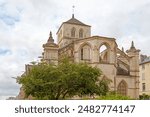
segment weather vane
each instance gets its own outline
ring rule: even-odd
[[[75,6],[73,4],[72,9],[72,13],[74,17],[74,12]]]

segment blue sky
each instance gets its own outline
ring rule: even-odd
[[[8,49],[6,49],[0,48],[0,56],[3,56],[7,54],[11,54],[11,51]]]
[[[15,80],[11,78],[20,75],[24,72],[24,66],[32,61],[38,61],[38,56],[40,56],[43,50],[42,46],[47,40],[51,29],[55,42],[57,42],[56,33],[58,29],[62,22],[66,21],[71,18],[72,12],[72,5],[75,5],[75,17],[81,21],[92,26],[92,35],[96,35],[105,36],[116,38],[117,43],[120,48],[124,47],[126,51],[126,49],[130,48],[132,39],[135,43],[136,48],[140,49],[142,54],[150,55],[149,47],[150,33],[150,0],[60,0],[0,0],[0,83],[3,85],[0,85],[0,99],[3,99],[9,96],[15,96],[18,94],[20,86],[16,82]]]
[[[7,25],[15,25],[16,22],[19,22],[20,18],[20,15],[21,11],[17,6],[15,7],[11,6],[10,8],[10,5],[8,3],[3,1],[3,2],[0,3],[0,17],[1,21],[2,21]]]

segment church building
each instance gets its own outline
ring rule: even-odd
[[[42,55],[43,60],[44,60],[49,63],[59,64],[58,63],[58,59],[63,56],[66,55],[73,61],[78,63],[79,62],[85,62],[90,65],[94,67],[96,66],[97,67],[101,69],[103,78],[107,78],[111,80],[110,89],[113,91],[117,91],[117,92],[122,95],[129,96],[135,99],[139,97],[139,54],[140,50],[136,49],[134,45],[134,42],[131,43],[131,47],[125,52],[124,49],[119,49],[115,38],[104,37],[100,36],[92,36],[91,33],[91,26],[84,23],[75,18],[74,13],[71,18],[71,19],[62,23],[57,32],[57,43],[54,43],[54,40],[52,36],[52,33],[50,31],[50,35],[46,44],[43,44],[44,51]]]

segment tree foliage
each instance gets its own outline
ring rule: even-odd
[[[139,96],[139,99],[142,100],[150,100],[150,95],[144,94],[143,94]]]
[[[108,92],[105,96],[101,96],[97,99],[104,100],[131,100],[133,99],[127,96],[121,95],[114,92]]]
[[[34,65],[29,73],[20,77],[18,80],[18,82],[23,85],[22,86],[27,97],[30,95],[36,98],[37,99],[64,99],[67,97],[71,98],[71,97],[75,96],[92,95],[96,94],[97,95],[105,95],[108,91],[109,90],[108,86],[108,82],[105,80],[100,80],[99,78],[101,74],[101,70],[95,67],[92,67],[84,63],[75,63],[71,62],[70,63],[68,59],[62,59],[57,66],[52,65],[48,64],[42,63],[38,65]]]

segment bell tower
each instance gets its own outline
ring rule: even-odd
[[[87,25],[83,23],[77,19],[75,18],[74,14],[72,14],[72,18],[67,21],[62,23],[57,32],[57,39],[59,47],[61,48],[67,45],[75,40],[80,39],[86,38],[91,36],[91,26],[89,25]]]

